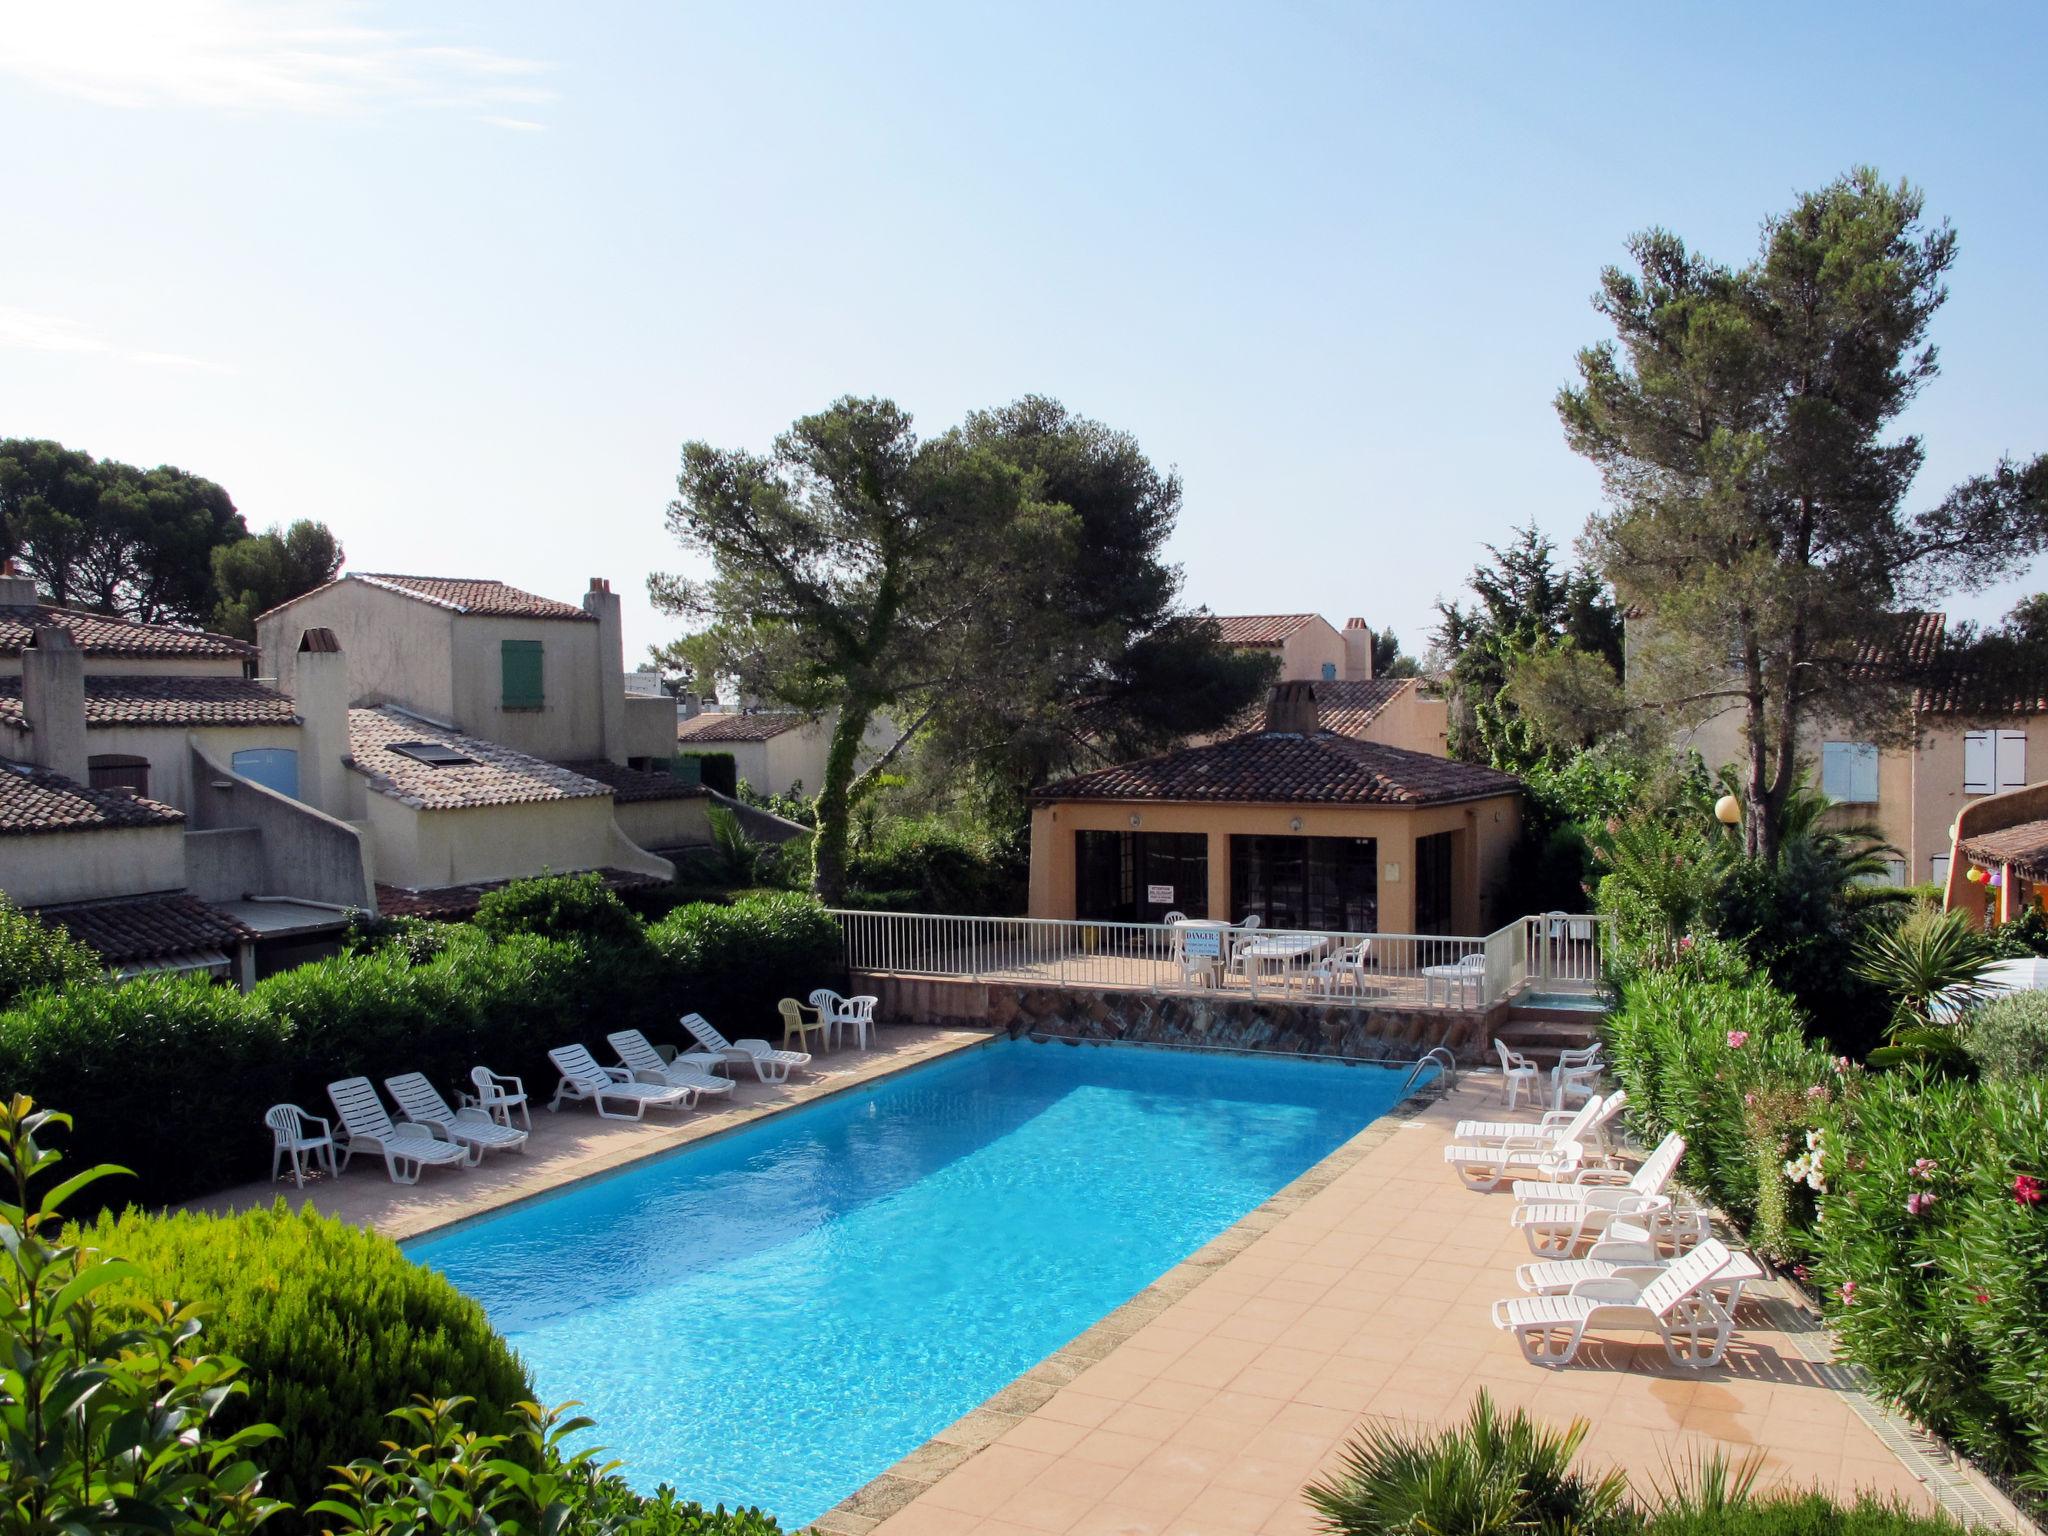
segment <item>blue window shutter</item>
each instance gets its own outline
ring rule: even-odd
[[[542,646],[540,642],[527,640],[506,640],[501,642],[502,706],[509,709],[540,708],[544,703]]]

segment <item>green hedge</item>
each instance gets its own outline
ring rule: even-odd
[[[281,1199],[274,1207],[223,1217],[192,1214],[102,1216],[83,1241],[137,1265],[145,1278],[123,1287],[140,1304],[172,1299],[203,1307],[207,1346],[242,1361],[250,1394],[229,1409],[225,1424],[270,1423],[283,1432],[255,1452],[267,1471],[266,1492],[300,1505],[319,1497],[331,1478],[329,1468],[378,1451],[391,1405],[463,1395],[477,1401],[471,1423],[492,1434],[511,1427],[514,1407],[532,1395],[524,1369],[510,1348],[490,1327],[482,1308],[434,1271],[413,1263],[388,1239],[306,1208],[294,1213]]]
[[[1962,1030],[1963,1044],[1979,1071],[1987,1077],[2016,1081],[2048,1074],[2048,992],[2030,991],[1995,998],[1972,1011]]]
[[[60,988],[88,984],[102,976],[102,967],[96,955],[59,927],[46,924],[18,909],[0,892],[0,1008],[12,1007],[22,996],[42,988]]]
[[[648,937],[663,959],[666,984],[661,1038],[676,1038],[681,1015],[700,1011],[730,1039],[780,1029],[774,1004],[785,996],[805,997],[818,986],[843,987],[844,975],[837,923],[815,900],[793,894],[776,893],[745,898],[728,905],[699,903],[681,907],[647,929]]]

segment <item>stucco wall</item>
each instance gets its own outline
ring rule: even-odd
[[[603,758],[600,687],[608,687],[623,695],[623,678],[615,664],[601,672],[599,664],[599,624],[562,620],[465,617],[454,623],[454,718],[468,732],[550,760]],[[502,641],[537,641],[542,645],[543,706],[536,710],[503,708]]]
[[[210,755],[207,745],[196,734],[189,745],[192,776],[203,792],[190,813],[194,829],[255,828],[262,836],[261,882],[230,894],[291,895],[369,910],[372,906],[369,871],[357,829],[299,801],[233,775],[223,759]],[[236,880],[249,878],[238,862],[224,878]]]
[[[1446,699],[1425,697],[1417,685],[1404,690],[1370,721],[1361,739],[1440,757],[1448,756],[1448,708]]]
[[[1209,837],[1208,912],[1216,919],[1232,918],[1229,845],[1231,835],[1375,838],[1378,870],[1378,931],[1399,934],[1415,931],[1414,841],[1441,832],[1464,832],[1454,877],[1453,933],[1480,936],[1516,915],[1500,912],[1498,896],[1520,822],[1520,796],[1499,796],[1463,804],[1418,808],[1305,805],[1183,805],[1152,802],[1067,802],[1035,807],[1032,818],[1029,914],[1034,917],[1073,918],[1077,912],[1075,833],[1085,830],[1201,833]]]
[[[109,829],[0,837],[0,889],[19,906],[131,895],[180,889],[186,882],[183,826]]]
[[[89,676],[118,675],[141,676],[207,676],[240,678],[248,674],[242,658],[153,657],[149,658],[122,657],[86,654],[83,671]],[[19,677],[22,671],[20,654],[0,654],[0,677]]]
[[[332,628],[348,662],[350,700],[359,704],[400,703],[437,718],[448,719],[457,715],[452,667],[454,613],[359,582],[342,581],[312,593],[262,621],[258,627],[264,675],[275,677],[281,690],[295,694],[293,679],[300,636],[308,627]],[[492,678],[499,676],[494,660]]]
[[[643,849],[707,845],[710,841],[707,798],[636,802],[615,805],[615,819],[621,831]]]
[[[1324,619],[1318,617],[1288,637],[1281,647],[1282,666],[1280,680],[1323,680],[1325,663],[1335,667],[1330,676],[1335,679],[1345,678],[1347,655],[1342,634]]]
[[[619,862],[613,800],[603,797],[446,811],[419,811],[379,793],[366,795],[366,823],[370,826],[376,879],[411,889],[604,867]]]
[[[624,702],[624,757],[629,758],[653,758],[666,760],[676,752],[677,701],[664,693],[658,697],[626,695]]]
[[[86,736],[89,755],[116,754],[144,757],[150,761],[149,797],[175,806],[190,813],[194,807],[194,788],[188,744],[197,744],[223,766],[230,764],[235,751],[259,748],[284,748],[301,751],[301,729],[295,725],[191,729],[184,727],[149,727],[127,725],[90,728]]]

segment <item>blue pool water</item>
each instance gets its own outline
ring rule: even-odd
[[[596,1437],[644,1491],[666,1481],[702,1503],[759,1504],[793,1529],[820,1514],[1119,1305],[1393,1105],[1405,1074],[1391,1069],[1146,1049],[1038,1045],[1016,1040],[962,1053],[413,1246],[412,1252],[478,1299],[530,1365],[542,1402],[579,1399],[600,1425]]]

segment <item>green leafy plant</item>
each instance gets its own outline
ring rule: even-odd
[[[2013,1081],[2048,1075],[2048,992],[2033,991],[2010,994],[1985,1001],[1968,1014],[1961,1031],[1963,1045],[1978,1068],[1985,1076]]]
[[[1460,1536],[1565,1536],[1631,1532],[1637,1523],[1621,1472],[1590,1478],[1571,1466],[1590,1426],[1582,1419],[1559,1431],[1533,1420],[1520,1409],[1504,1415],[1481,1390],[1462,1425],[1436,1433],[1374,1422],[1344,1449],[1338,1471],[1303,1490],[1327,1530],[1349,1536],[1409,1536],[1413,1533],[1456,1533]]]
[[[203,1306],[209,1343],[242,1361],[248,1391],[224,1421],[273,1423],[282,1433],[258,1452],[268,1491],[300,1504],[319,1495],[331,1468],[376,1446],[390,1403],[461,1396],[479,1404],[473,1418],[486,1429],[505,1429],[530,1391],[524,1369],[477,1305],[436,1272],[411,1262],[390,1240],[307,1207],[294,1211],[280,1199],[273,1207],[220,1216],[190,1212],[105,1214],[85,1235],[94,1248],[127,1261],[134,1273],[120,1290],[143,1304],[171,1296]]]
[[[1961,913],[1916,913],[1895,929],[1873,933],[1857,951],[1855,972],[1883,989],[1894,1002],[1892,1032],[1932,1027],[1941,1022],[1937,1014],[1937,999],[1961,1007],[1981,997],[1981,981],[1996,959],[1987,940]]]
[[[42,988],[60,989],[88,985],[104,976],[96,954],[70,937],[65,930],[21,911],[0,893],[0,1008],[12,1007],[23,995]]]

